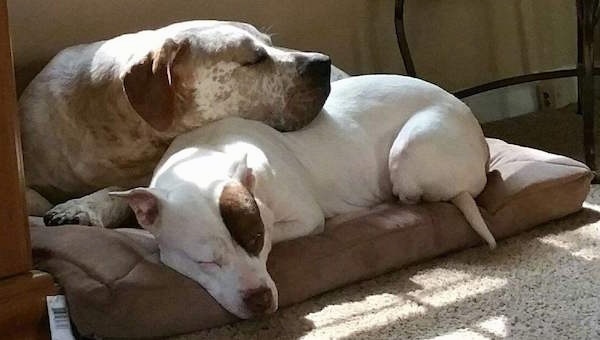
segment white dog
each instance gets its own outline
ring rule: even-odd
[[[48,225],[75,223],[114,226],[126,215],[127,206],[105,210],[99,202],[109,200],[105,187],[114,186],[129,188],[148,184],[155,166],[175,136],[215,120],[231,116],[260,120],[282,131],[295,130],[309,123],[319,112],[329,92],[331,62],[328,57],[322,54],[293,51],[272,46],[270,38],[249,24],[215,21],[191,21],[174,24],[160,29],[124,35],[105,41],[71,47],[58,54],[29,85],[20,98],[20,111],[26,179],[29,187],[54,204],[99,191],[87,197],[59,205],[46,214],[45,221]],[[49,207],[38,194],[28,190],[29,214],[44,214]]]
[[[156,170],[150,188],[140,188],[113,194],[125,198],[133,209],[140,224],[156,236],[164,263],[201,284],[225,308],[239,317],[246,318],[274,311],[277,307],[277,290],[266,269],[267,257],[272,244],[321,231],[325,218],[368,208],[397,196],[402,202],[435,201],[451,201],[462,211],[476,231],[493,247],[495,242],[482,219],[473,199],[485,186],[489,151],[478,122],[463,103],[438,87],[418,79],[391,75],[379,75],[350,78],[333,83],[331,93],[321,114],[305,128],[295,132],[281,133],[259,122],[236,118],[221,120],[181,136],[173,142]]]

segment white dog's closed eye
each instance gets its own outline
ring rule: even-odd
[[[217,262],[213,261],[199,261],[197,262],[203,271],[214,272],[222,268],[222,265]]]
[[[194,255],[187,255],[191,258],[204,270],[217,270],[224,267],[227,264],[226,257],[222,252],[220,248],[224,245],[223,241],[219,240],[214,240],[210,246],[195,247],[189,250],[194,252]]]

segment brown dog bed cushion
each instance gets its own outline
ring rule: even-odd
[[[64,289],[73,321],[82,335],[105,337],[155,337],[185,333],[233,322],[237,319],[226,312],[199,285],[159,263],[156,243],[150,234],[142,230],[130,229],[112,230],[79,226],[50,227],[32,227],[31,234],[36,268],[50,272]],[[275,245],[269,258],[268,268],[279,290],[279,306],[283,307],[350,283],[369,278],[412,263],[482,243],[455,207],[446,202],[408,206],[389,204],[381,205],[360,216],[340,216],[328,221],[325,232]],[[592,174],[586,166],[569,158],[505,143],[499,140],[488,139],[492,156],[488,184],[477,200],[493,234],[500,239],[519,233],[536,225],[578,211],[588,192]]]

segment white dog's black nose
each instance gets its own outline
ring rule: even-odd
[[[266,287],[259,287],[261,288],[252,289],[245,292],[243,300],[248,310],[252,312],[253,316],[258,316],[273,312],[274,310],[274,306],[273,295],[270,289]]]
[[[331,61],[329,57],[325,55],[318,53],[305,53],[298,56],[296,62],[296,68],[299,75],[305,77],[309,77],[319,79],[325,79],[329,80],[331,69]]]

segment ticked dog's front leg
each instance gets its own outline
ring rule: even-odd
[[[126,201],[119,198],[109,196],[109,192],[122,190],[122,188],[116,187],[108,187],[83,197],[65,202],[57,205],[44,214],[44,223],[48,226],[55,226],[69,224],[74,224],[94,226],[112,228],[120,226],[127,218],[131,216],[131,211]]]

